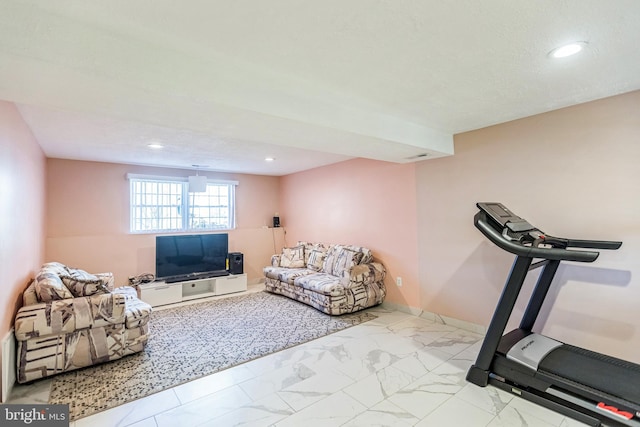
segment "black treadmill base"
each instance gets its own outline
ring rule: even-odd
[[[607,401],[614,397],[618,405],[632,412],[640,412],[640,365],[578,347],[565,344],[550,352],[540,363],[538,370],[538,375],[554,381],[554,377],[562,380],[562,387],[581,395],[589,396],[592,400],[601,401]]]
[[[492,372],[512,383],[542,391],[552,386],[596,403],[603,402],[635,415],[640,412],[640,366],[626,361],[581,348],[565,344],[551,351],[541,360],[537,372],[532,369],[506,357],[507,352],[522,338],[527,336],[531,333],[520,329],[516,329],[503,336],[490,368]]]
[[[603,420],[601,418],[584,413],[584,409],[571,403],[535,390],[528,390],[519,388],[515,385],[511,385],[493,378],[489,378],[489,384],[503,390],[529,401],[559,413],[575,420],[594,427],[602,426],[602,422],[606,422],[609,425],[617,427],[624,424],[612,424],[610,419],[607,418]]]
[[[615,415],[602,412],[596,408],[599,402],[604,402],[607,406],[611,405],[619,410],[636,414],[635,410],[628,406],[628,402],[600,392],[596,395],[592,389],[589,393],[584,387],[577,390],[566,380],[556,377],[552,378],[547,374],[536,372],[499,354],[495,354],[490,370],[487,383],[530,401],[590,425],[599,425],[603,423],[608,426],[635,426],[640,427],[640,421],[637,415],[630,421],[625,420],[619,421]],[[480,383],[473,381],[478,379],[483,380],[484,371],[474,365],[468,372],[467,379],[474,384],[484,386]],[[593,424],[593,420],[597,420],[597,424]]]
[[[498,379],[492,375],[489,380],[489,384],[495,387],[515,395],[529,401],[591,426],[627,427],[632,426],[640,426],[640,421],[636,418],[629,420],[622,419],[618,420],[615,416],[608,416],[606,413],[588,409],[588,406],[579,405],[571,401],[555,395],[529,388],[522,388],[517,385]],[[563,391],[559,394],[565,394]]]
[[[469,370],[466,377],[467,381],[479,386],[484,387],[489,384],[489,372],[481,369],[473,365]]]

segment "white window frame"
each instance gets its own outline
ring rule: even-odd
[[[129,183],[129,190],[130,194],[129,205],[129,230],[131,234],[155,234],[185,232],[195,232],[226,231],[235,229],[235,188],[239,183],[236,181],[207,179],[207,186],[213,185],[224,186],[228,187],[228,204],[224,207],[230,209],[228,223],[225,227],[191,227],[189,215],[182,214],[189,211],[193,202],[199,193],[188,193],[188,177],[161,176],[132,174],[127,174],[126,176]],[[141,204],[137,203],[135,199],[137,195],[134,188],[135,183],[146,182],[154,183],[165,183],[178,184],[180,205],[175,205],[179,213],[180,219],[176,228],[136,229],[137,213],[140,209]],[[147,205],[148,207],[163,206],[161,203]],[[166,221],[171,217],[165,217]],[[158,220],[163,220],[163,218],[158,218]],[[159,195],[165,195],[160,192]]]

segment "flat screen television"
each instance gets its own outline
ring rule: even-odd
[[[184,235],[156,236],[156,278],[169,282],[175,282],[195,277],[211,277],[227,275],[228,234],[224,233],[217,234],[206,234]]]

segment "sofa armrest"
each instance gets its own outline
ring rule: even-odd
[[[135,288],[127,286],[123,286],[115,289],[114,292],[122,295],[125,299],[125,325],[126,329],[132,329],[146,325],[148,323],[150,314],[152,312],[152,308],[150,305],[138,298],[138,293]]]
[[[375,283],[383,283],[386,274],[386,270],[382,264],[375,262],[362,264],[353,266],[347,271],[344,272],[343,277],[341,277],[341,283],[346,287],[350,288],[362,285],[371,285]]]
[[[280,255],[278,254],[276,254],[271,256],[271,266],[275,267],[279,267],[280,265]]]
[[[112,324],[122,324],[125,320],[125,296],[117,294],[110,293],[108,294],[99,294],[87,297],[70,298],[25,306],[19,309],[15,321],[15,335],[17,340],[24,341],[31,338],[70,333],[82,329],[105,326]]]

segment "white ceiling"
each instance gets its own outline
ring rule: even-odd
[[[53,157],[189,168],[192,164],[207,165],[207,169],[273,175],[281,175],[357,157],[402,162],[452,155],[454,134],[640,88],[640,1],[636,0],[356,0],[192,1],[152,0],[69,1],[0,0],[0,99],[15,102],[47,155]],[[589,42],[585,51],[573,57],[553,61],[546,54],[556,46],[576,40]],[[152,151],[145,146],[154,140],[165,145],[162,151]],[[264,163],[265,156],[275,156],[276,162]]]

